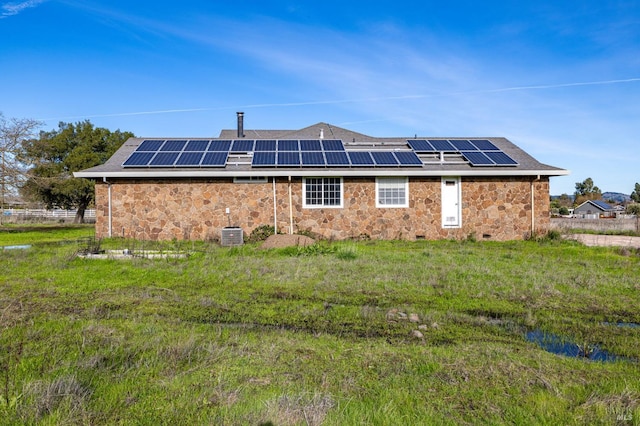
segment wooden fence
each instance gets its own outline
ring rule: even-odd
[[[2,223],[38,222],[49,222],[53,221],[62,222],[66,222],[73,221],[78,210],[71,210],[55,209],[51,210],[41,209],[4,209],[2,216]],[[90,222],[95,221],[95,209],[87,209],[84,216],[85,222]]]

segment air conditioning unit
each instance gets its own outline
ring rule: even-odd
[[[243,244],[243,232],[242,228],[238,227],[226,227],[221,230],[221,246],[234,246]]]

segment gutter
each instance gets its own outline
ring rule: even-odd
[[[274,234],[278,234],[277,223],[277,206],[276,185],[276,177],[273,177],[272,181],[273,183],[273,201],[274,207],[273,205],[274,213]]]
[[[289,205],[289,215],[290,225],[289,234],[293,234],[293,216],[292,195],[292,179],[290,175],[288,178],[288,185]]]
[[[111,182],[108,182],[106,176],[103,176],[103,181],[108,187],[108,237],[111,238],[112,236],[112,201]]]
[[[535,182],[540,181],[540,175],[538,175],[533,179],[532,180],[530,185],[531,197],[531,238],[535,237],[536,228],[535,221]]]
[[[416,169],[394,169],[382,168],[365,170],[352,168],[334,169],[309,168],[294,170],[267,170],[263,169],[247,171],[234,171],[230,170],[210,171],[194,170],[164,171],[147,169],[132,171],[93,172],[89,171],[74,172],[75,177],[100,179],[104,177],[119,178],[203,178],[220,177],[225,178],[259,176],[278,177],[306,177],[310,176],[325,177],[363,177],[392,176],[427,177],[458,176],[491,176],[495,177],[530,176],[534,175],[545,176],[562,176],[569,175],[569,171],[564,169],[552,170],[501,170],[491,169],[479,171],[475,170],[425,170],[420,168]]]

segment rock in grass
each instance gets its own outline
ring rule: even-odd
[[[417,339],[423,340],[424,338],[424,336],[422,332],[418,330],[412,330],[411,335],[411,337],[413,337]]]

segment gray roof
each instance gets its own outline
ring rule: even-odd
[[[504,137],[420,137],[416,136],[404,137],[374,137],[355,132],[326,123],[318,123],[300,130],[244,130],[244,139],[339,139],[343,141],[346,151],[362,150],[373,151],[377,150],[412,151],[406,140],[413,139],[487,139],[518,163],[516,166],[496,166],[488,167],[474,166],[460,158],[423,158],[424,165],[409,167],[282,167],[260,168],[251,166],[250,156],[242,161],[234,161],[231,157],[224,167],[211,168],[201,167],[122,167],[126,160],[144,140],[151,139],[175,140],[218,139],[238,139],[236,130],[222,130],[218,138],[157,138],[129,138],[108,161],[102,165],[74,173],[76,177],[100,179],[105,178],[172,178],[274,176],[444,176],[452,175],[461,176],[551,176],[568,175],[568,170],[550,166],[539,162]]]
[[[602,211],[613,211],[614,207],[611,205],[601,200],[588,200],[584,202],[579,206],[574,209],[574,211],[578,211],[583,209],[582,208],[585,206],[590,205]]]

